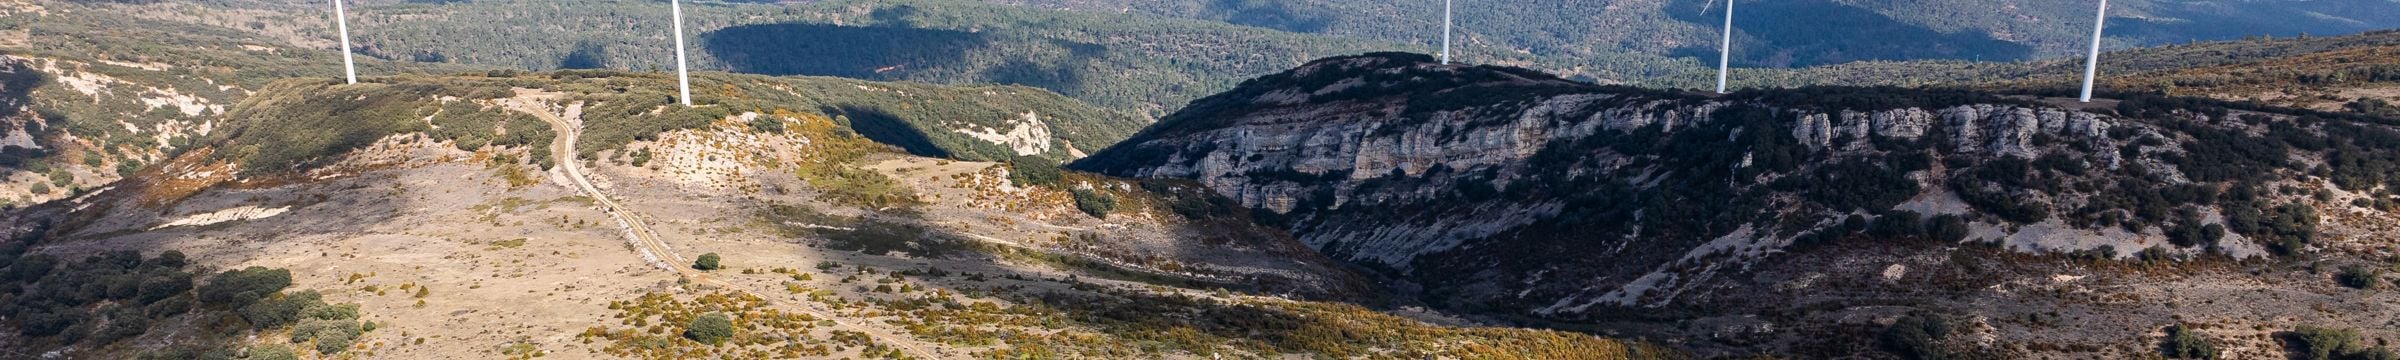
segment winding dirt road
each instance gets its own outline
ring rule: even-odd
[[[553,114],[540,103],[538,95],[525,95],[521,94],[519,98],[503,100],[509,109],[533,115],[549,124],[556,134],[550,148],[556,162],[577,189],[602,207],[626,232],[625,236],[645,260],[653,266],[687,276],[695,275],[696,271],[673,265],[685,263],[685,259],[664,243],[639,215],[613,200],[597,189],[588,179],[575,159],[577,155],[575,145],[579,139],[580,129],[580,119],[571,120]],[[578,113],[580,103],[570,106],[570,114]]]
[[[581,130],[580,113],[581,103],[570,104],[566,110],[569,115],[564,117],[550,111],[543,101],[560,100],[562,94],[544,93],[528,89],[518,89],[518,97],[498,100],[508,109],[532,115],[549,124],[555,133],[550,149],[556,163],[579,191],[601,206],[624,230],[624,235],[645,260],[655,267],[674,272],[685,279],[754,296],[778,307],[788,307],[775,299],[713,278],[708,273],[678,265],[689,263],[651,229],[639,213],[613,200],[591,183],[577,160],[576,144]],[[836,329],[865,333],[915,358],[932,359],[934,353],[910,343],[912,338],[879,328],[858,326],[805,302],[789,308],[796,308],[819,318],[833,321]]]

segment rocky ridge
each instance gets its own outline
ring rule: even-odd
[[[1719,96],[1580,84],[1521,69],[1440,65],[1419,54],[1370,54],[1322,60],[1210,97],[1074,167],[1118,176],[1192,179],[1282,221],[1311,247],[1427,287],[1427,298],[1449,298],[1450,304],[1550,317],[1571,317],[1612,307],[1652,307],[1741,302],[1714,289],[1747,284],[1745,270],[1815,245],[1856,237],[1935,238],[1937,245],[1990,245],[2036,254],[2088,253],[2108,258],[2260,258],[2276,253],[2373,247],[2378,241],[2353,236],[2298,236],[2293,244],[2257,224],[2260,217],[2317,227],[2316,215],[2261,208],[2291,203],[2323,213],[2358,211],[2352,203],[2385,198],[2376,191],[2336,187],[2303,166],[2256,170],[2238,179],[2185,172],[2211,166],[2220,135],[2275,145],[2271,131],[2322,140],[2353,128],[2382,135],[2389,125],[2310,112],[2195,106],[2156,111],[2154,102],[2094,107],[2046,103],[2041,99],[1938,90],[1816,88]],[[1898,236],[1865,236],[1864,224],[1902,215],[1912,231]],[[2277,163],[2326,155],[2320,149],[2278,148],[2250,159]],[[2202,244],[2184,243],[2183,230],[2232,228]],[[2353,233],[2327,222],[2324,233]]]

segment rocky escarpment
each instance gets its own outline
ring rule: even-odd
[[[1547,316],[1567,316],[1614,308],[1742,302],[1737,287],[1758,286],[1745,270],[1832,243],[1990,245],[2015,251],[2128,259],[2252,258],[2376,244],[2336,223],[2319,230],[2320,214],[2376,209],[2352,205],[2391,201],[2374,179],[2340,183],[2341,174],[2379,174],[2387,170],[2306,160],[2322,158],[2382,159],[2392,154],[2363,145],[2394,131],[2376,121],[2329,114],[2145,99],[2110,108],[2066,108],[2030,98],[1931,90],[1822,88],[1715,96],[1580,84],[1520,69],[1440,65],[1419,54],[1373,54],[1320,60],[1197,102],[1137,136],[1073,166],[1118,176],[1194,179],[1267,214],[1325,253],[1425,285],[1428,297],[1459,306]]]

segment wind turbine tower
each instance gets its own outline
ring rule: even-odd
[[[676,49],[677,77],[679,88],[679,94],[678,99],[682,105],[687,107],[691,106],[691,94],[689,90],[688,72],[686,66],[686,54],[682,23],[682,18],[680,10],[680,0],[671,0],[674,38]]]
[[[2100,0],[2098,13],[2095,20],[2092,41],[2089,49],[2082,86],[2080,102],[2091,102],[2097,70],[2097,64],[2105,22],[2107,6],[2107,0]]]
[[[1731,35],[1732,31],[1733,7],[1733,0],[1727,0],[1720,51],[1720,64],[1716,90],[1718,94],[1726,93],[1729,65]]]
[[[1451,42],[1452,20],[1452,6],[1453,0],[1445,0],[1444,4],[1441,64],[1446,65],[1450,64],[1451,54],[1450,48]]]
[[[346,25],[346,17],[342,0],[332,0],[336,16],[337,30],[340,35],[340,42],[347,84],[357,84],[350,39]]]

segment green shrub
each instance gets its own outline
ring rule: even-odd
[[[1969,235],[1971,230],[1964,218],[1957,215],[1946,214],[1935,216],[1925,224],[1926,235],[1932,240],[1945,244],[1954,244],[1965,240]]]
[[[784,121],[781,118],[773,116],[757,116],[748,122],[748,126],[757,131],[775,134],[779,134],[785,131]]]
[[[151,327],[151,320],[145,316],[141,308],[131,307],[118,307],[108,312],[106,323],[97,330],[91,337],[93,344],[108,344],[143,334]]]
[[[2380,271],[2357,265],[2346,265],[2335,275],[2335,279],[2340,285],[2356,289],[2373,289],[2381,282]]]
[[[2205,338],[2190,330],[2188,326],[2180,324],[2167,328],[2168,337],[2162,348],[2163,355],[2169,358],[2180,359],[2204,359],[2213,360],[2218,358],[2220,352],[2213,340]]]
[[[288,346],[279,344],[265,344],[252,347],[245,353],[244,360],[298,360],[299,358],[295,351]]]
[[[2250,201],[2236,201],[2225,204],[2228,229],[2244,235],[2262,243],[2278,255],[2293,255],[2304,249],[2314,241],[2320,219],[2312,207],[2299,203],[2290,203],[2280,206],[2268,207],[2264,202]]]
[[[2224,226],[2217,224],[2197,224],[2197,219],[2183,219],[2183,223],[2167,230],[2167,235],[2171,243],[2179,247],[2210,246],[2217,246],[2225,232]]]
[[[300,313],[309,319],[332,320],[353,320],[359,318],[359,304],[341,304],[337,305],[319,302],[308,304]]]
[[[189,311],[195,306],[195,302],[191,296],[172,296],[149,304],[146,308],[151,317],[158,318],[162,318],[181,314]]]
[[[1951,329],[1945,320],[1935,316],[1911,315],[1901,319],[1882,331],[1878,338],[1879,342],[1883,349],[1906,359],[1924,360],[1950,359],[1951,355],[1938,344],[1948,336]]]
[[[684,336],[692,340],[713,345],[722,343],[731,338],[734,334],[733,324],[728,316],[722,313],[707,313],[694,318],[688,323]]]
[[[1097,218],[1106,218],[1113,210],[1117,204],[1115,197],[1092,190],[1076,189],[1071,192],[1078,210]]]
[[[240,353],[234,349],[222,347],[214,344],[174,344],[155,350],[142,353],[137,359],[144,360],[284,360],[298,360],[295,358],[239,357]]]
[[[2331,360],[2348,357],[2346,355],[2365,350],[2358,343],[2358,334],[2352,329],[2334,329],[2303,325],[2297,328],[2287,336],[2287,345],[2292,351],[2301,355],[2300,359],[2311,360]]]
[[[1920,214],[1912,211],[1901,210],[1892,212],[1878,217],[1869,226],[1868,233],[1879,238],[1892,238],[1910,236],[1921,233],[1922,229]]]
[[[329,355],[338,354],[346,350],[356,343],[356,335],[354,334],[339,332],[334,332],[321,335],[315,339],[315,347],[320,354]]]
[[[254,266],[239,270],[228,271],[217,276],[208,284],[199,289],[199,299],[203,303],[229,307],[242,307],[279,292],[293,283],[289,270],[275,269]]]
[[[2323,329],[2323,326],[2301,326],[2285,335],[2285,350],[2289,353],[2298,353],[2301,360],[2400,360],[2400,354],[2382,346],[2374,348],[2366,348],[2366,343],[2359,343],[2359,332],[2351,329]]]
[[[716,270],[722,268],[720,255],[713,253],[706,253],[698,257],[694,263],[693,268],[701,270]]]
[[[188,276],[171,276],[148,278],[140,282],[137,292],[139,301],[143,304],[150,304],[173,296],[182,294],[192,288],[192,279]]]
[[[259,301],[238,309],[239,314],[251,324],[252,328],[261,330],[279,328],[301,320],[306,310],[324,304],[319,293],[313,290],[308,290]]]
[[[2171,261],[2176,259],[2175,254],[2164,246],[2155,245],[2138,251],[2135,255],[2135,259],[2145,262],[2154,262]]]
[[[2384,347],[2375,347],[2377,348],[2367,349],[2350,354],[2347,358],[2355,360],[2400,360],[2400,353]]]
[[[312,318],[301,322],[293,328],[290,340],[294,343],[304,343],[315,340],[317,350],[322,354],[337,354],[349,348],[364,331],[363,326],[356,320],[339,320],[317,319]]]
[[[66,187],[74,183],[75,176],[67,171],[63,168],[55,168],[48,175],[51,185],[59,187]]]
[[[630,161],[632,166],[637,167],[645,167],[655,154],[648,148],[643,148],[632,151],[630,155]]]
[[[188,264],[188,260],[185,254],[179,251],[171,250],[167,250],[162,252],[155,257],[148,260],[142,265],[157,268],[180,268]]]
[[[120,162],[114,169],[119,177],[131,177],[135,175],[141,170],[144,165],[137,160],[128,159]]]
[[[1027,156],[1020,156],[1007,161],[1011,169],[1009,178],[1014,185],[1022,187],[1041,186],[1053,186],[1063,181],[1063,174],[1059,167],[1057,162],[1044,158]]]

